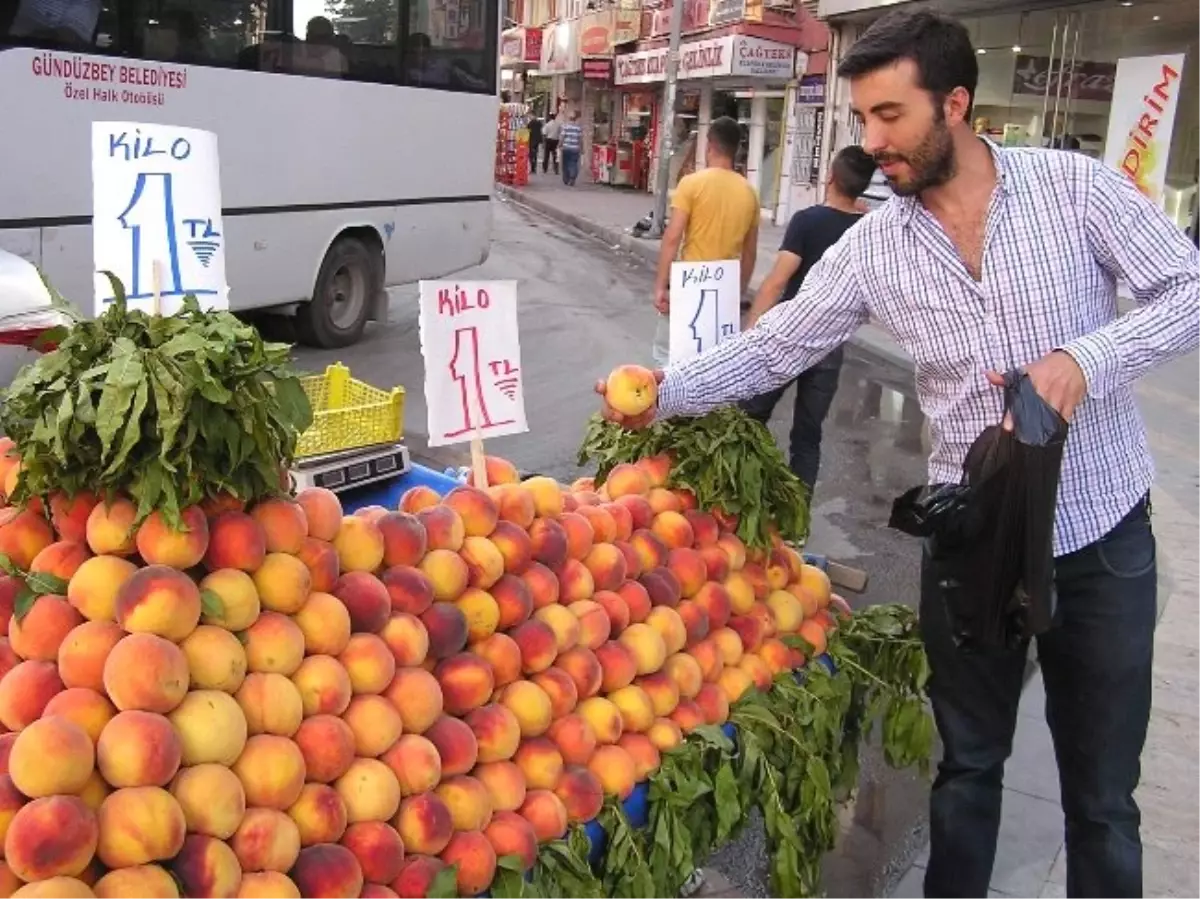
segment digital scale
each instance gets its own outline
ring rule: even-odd
[[[337,493],[368,484],[395,478],[411,471],[410,452],[402,442],[347,450],[305,458],[294,463],[290,473],[297,491],[311,487],[322,487]]]

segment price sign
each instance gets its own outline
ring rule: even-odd
[[[185,296],[194,294],[203,308],[228,308],[228,288],[225,277],[225,237],[222,216],[216,135],[206,131],[155,124],[118,122],[94,122],[92,132],[93,244],[95,272],[110,271],[122,281],[131,308],[155,309],[155,287],[161,296],[160,312],[167,315],[179,309]],[[109,280],[98,273],[95,280],[95,315],[101,315],[114,298]]]
[[[709,262],[676,262],[672,264],[670,279],[669,356],[671,364],[679,363],[708,350],[740,332],[740,260]]]
[[[421,281],[419,318],[421,346],[425,365],[425,395],[427,403],[429,446],[440,446],[471,441],[476,435],[484,439],[528,431],[524,402],[515,281]]]

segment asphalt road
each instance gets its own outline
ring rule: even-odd
[[[509,203],[496,200],[494,237],[490,259],[480,267],[460,273],[462,279],[517,279],[528,434],[488,441],[488,452],[507,457],[524,470],[551,475],[567,483],[583,473],[574,462],[586,422],[597,406],[592,384],[618,364],[631,361],[649,364],[655,314],[650,306],[652,274],[644,262]],[[917,542],[885,528],[893,497],[924,478],[923,424],[911,395],[911,375],[889,364],[849,352],[837,399],[826,425],[821,473],[816,492],[810,548],[870,572],[868,591],[851,602],[916,602]],[[911,775],[898,775],[870,758],[864,760],[863,788],[869,802],[859,802],[839,847],[826,863],[828,893],[835,895],[878,895],[884,892],[924,815],[926,788]],[[343,351],[297,350],[298,365],[314,373],[333,361],[345,362],[356,377],[381,387],[406,387],[405,429],[413,456],[435,467],[467,463],[468,449],[427,449],[415,285],[393,290],[389,324],[371,327],[362,343]],[[755,826],[714,860],[714,866],[735,884],[737,895],[767,895],[761,829]],[[790,394],[779,404],[773,430],[785,446],[791,407]]]

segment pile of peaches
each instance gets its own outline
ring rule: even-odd
[[[130,501],[79,495],[0,510],[0,548],[12,573],[0,579],[0,845],[0,896],[422,896],[450,865],[462,896],[486,891],[503,855],[533,866],[539,845],[596,816],[607,794],[625,798],[694,727],[725,722],[731,702],[806,660],[780,638],[797,633],[818,653],[834,625],[829,580],[787,546],[747,551],[729,518],[698,510],[690,492],[665,488],[671,460],[659,456],[615,468],[600,490],[586,478],[567,488],[544,476],[521,481],[509,462],[488,458],[489,487],[460,486],[443,497],[426,487],[409,489],[395,511],[373,506],[346,516],[336,494],[318,488],[249,506],[227,497],[185,510],[174,524],[157,511],[140,522]]]

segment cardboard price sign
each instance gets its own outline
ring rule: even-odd
[[[677,364],[708,350],[740,332],[740,260],[709,262],[676,262],[672,264],[670,278],[669,351],[670,364]]]

